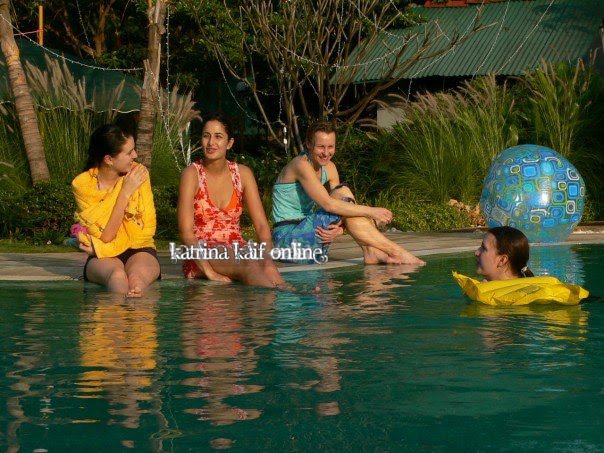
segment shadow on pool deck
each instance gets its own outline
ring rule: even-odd
[[[47,281],[76,280],[81,279],[86,256],[82,253],[33,253],[29,254],[9,253],[0,253],[0,281]],[[433,233],[387,233],[388,237],[419,256],[425,256],[435,254],[469,251],[477,248],[485,232],[478,229],[451,232]],[[362,264],[361,250],[348,234],[340,238],[331,246],[328,263],[321,265],[324,269]],[[599,223],[595,225],[581,225],[565,243],[604,243],[604,224]],[[162,279],[182,278],[180,263],[172,263],[168,250],[158,250],[162,271]],[[281,272],[303,271],[317,268],[317,265],[280,265]]]

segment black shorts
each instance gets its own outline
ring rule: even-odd
[[[135,249],[131,248],[116,256],[125,266],[129,258],[138,253],[149,253],[159,262],[156,250],[151,247],[144,247],[142,248]],[[89,262],[92,259],[97,257],[95,256],[89,256],[85,264],[83,271],[83,276],[85,281],[89,281],[86,274],[86,270]],[[161,267],[160,270],[160,274],[157,280],[161,280]]]

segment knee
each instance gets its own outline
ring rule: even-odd
[[[115,284],[128,283],[128,277],[124,269],[115,269],[110,275],[108,280],[109,284]]]
[[[354,195],[350,189],[346,186],[342,186],[335,189],[330,192],[330,196],[333,198],[339,199],[346,198],[352,198],[354,201]]]

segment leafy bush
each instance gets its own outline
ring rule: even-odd
[[[0,192],[0,234],[5,237],[24,239],[30,239],[37,243],[60,243],[69,233],[69,229],[73,222],[73,214],[76,208],[74,199],[69,185],[64,183],[49,182],[38,184],[35,188],[27,190],[21,197],[9,192]]]
[[[470,218],[467,212],[459,210],[444,203],[430,202],[423,201],[419,199],[406,197],[403,193],[393,191],[379,195],[371,204],[383,207],[389,209],[393,212],[394,219],[390,226],[402,231],[408,231],[421,232],[451,230],[456,229],[467,228],[471,226]]]
[[[155,238],[175,241],[179,238],[177,213],[178,191],[178,186],[163,186],[159,187],[152,187],[156,212],[157,226]]]

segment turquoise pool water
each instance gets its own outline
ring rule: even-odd
[[[604,319],[603,245],[534,247],[530,266],[538,273],[546,272],[587,287],[595,296],[586,303],[575,307],[547,306],[494,309],[467,301],[450,276],[451,269],[473,275],[473,254],[430,256],[426,268],[404,275],[399,267],[355,267],[335,271],[287,274],[293,285],[321,285],[321,295],[300,295],[228,285],[165,280],[140,301],[123,301],[83,283],[1,284],[0,446],[13,451],[118,450],[128,449],[174,451],[219,449],[248,450],[406,450],[603,451]]]

